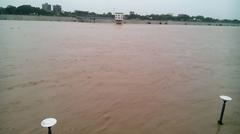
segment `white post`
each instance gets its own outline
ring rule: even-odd
[[[55,125],[57,122],[58,121],[54,118],[47,118],[41,121],[41,126],[45,128],[48,128],[48,134],[52,134],[51,127]]]
[[[223,103],[221,113],[219,121],[218,119],[218,124],[223,125],[223,122],[222,122],[225,109],[226,103],[227,101],[231,101],[233,99],[230,97],[226,96],[223,95],[219,97],[223,100]]]

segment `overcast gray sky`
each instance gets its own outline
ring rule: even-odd
[[[33,6],[40,7],[42,3],[48,2],[50,4],[58,4],[62,5],[62,9],[66,11],[83,10],[87,11],[91,11],[99,13],[108,12],[113,12],[115,11],[120,12],[129,13],[129,11],[134,11],[139,14],[152,14],[150,13],[159,14],[173,13],[174,15],[183,13],[191,15],[202,15],[222,19],[226,18],[227,19],[240,19],[240,0],[117,0],[60,0],[0,0],[0,6],[5,7],[8,5],[12,5],[17,6],[25,4],[29,4]]]

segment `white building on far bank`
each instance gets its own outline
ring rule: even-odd
[[[124,15],[125,14],[117,12],[116,14],[115,12],[115,23],[118,24],[122,24],[123,23]]]

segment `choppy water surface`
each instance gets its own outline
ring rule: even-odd
[[[57,134],[135,134],[175,134],[235,134],[240,133],[240,27],[188,26],[135,25],[93,24],[54,22],[12,21],[0,21],[0,133],[17,134],[38,134],[47,133],[47,129],[41,128],[40,121],[46,117],[54,117],[58,119],[58,123],[52,130]],[[224,120],[225,125],[219,127],[216,123],[220,114],[221,102],[218,96],[222,94],[229,95],[234,99],[227,104]]]

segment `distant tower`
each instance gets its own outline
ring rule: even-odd
[[[123,23],[123,19],[124,15],[125,14],[121,13],[117,12],[119,13],[115,13],[115,23],[118,24],[122,24]]]
[[[61,6],[62,5],[53,5],[53,12],[58,15],[60,15],[62,11]]]
[[[51,12],[51,5],[47,3],[43,4],[42,5],[42,9],[48,12]]]

